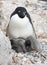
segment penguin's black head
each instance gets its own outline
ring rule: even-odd
[[[11,17],[16,14],[19,14],[17,15],[21,18],[24,18],[27,12],[25,8],[23,7],[17,7],[13,13],[12,12]]]

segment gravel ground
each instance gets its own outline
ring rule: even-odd
[[[22,65],[26,65],[24,64],[29,65],[47,65],[47,52],[40,52],[32,51],[32,52],[24,54],[23,53],[19,53],[17,54],[16,52],[12,58],[13,60],[12,65],[14,64],[15,65],[19,65],[17,64]],[[11,64],[10,63],[10,65],[11,65]]]

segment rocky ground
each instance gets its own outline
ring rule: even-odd
[[[24,64],[31,65],[47,65],[47,1],[45,2],[46,1],[42,1],[34,0],[36,1],[32,0],[34,1],[30,0],[0,0],[0,65],[26,65]],[[26,54],[22,53],[17,53],[13,50],[11,48],[10,42],[8,37],[5,36],[8,23],[9,23],[9,19],[10,15],[17,6],[24,6],[26,8],[30,15],[35,29],[37,37],[38,40],[39,38],[39,40],[43,45],[43,51],[38,51],[40,52],[34,51],[29,52],[31,53],[24,53]]]

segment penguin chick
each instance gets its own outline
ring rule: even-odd
[[[33,49],[31,50],[41,51],[42,49],[42,44],[35,38],[31,36],[30,36],[26,39],[25,44],[26,47],[25,48],[29,50],[30,50]]]
[[[23,39],[19,38],[17,39],[15,39],[11,40],[11,44],[13,51],[14,49],[17,53],[21,52],[25,53],[26,52],[25,45],[24,46],[25,40],[22,38]]]
[[[11,39],[20,37],[27,38],[28,36],[32,36],[35,35],[36,36],[35,32],[34,27],[29,14],[25,8],[23,7],[17,7],[13,13],[12,13],[10,17],[10,21],[7,29],[7,32],[10,38]]]

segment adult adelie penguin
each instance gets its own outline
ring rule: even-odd
[[[13,13],[12,13],[10,17],[10,21],[8,27],[8,32],[11,39],[20,37],[25,38],[27,38],[29,36],[33,36],[33,35],[35,32],[34,27],[31,20],[30,16],[26,9],[23,7],[17,7]]]
[[[33,24],[32,23],[30,16],[27,11],[24,7],[17,7],[13,13],[12,13],[10,17],[10,21],[8,27],[8,33],[10,37],[12,48],[13,49],[17,52],[28,52],[32,50],[32,48],[38,50],[42,49],[41,48],[40,43],[37,42],[36,37],[34,40],[33,34],[35,34],[35,36],[36,36]],[[30,38],[30,36],[31,36],[31,37]]]

